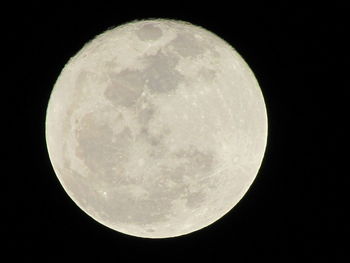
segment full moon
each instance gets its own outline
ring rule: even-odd
[[[249,67],[233,47],[213,33],[201,27],[182,21],[163,19],[151,19],[131,22],[108,30],[91,40],[65,65],[52,90],[46,114],[46,141],[49,155],[54,171],[67,194],[82,210],[98,222],[121,233],[144,238],[166,238],[184,235],[203,228],[218,220],[235,206],[251,186],[261,166],[267,141],[267,114],[263,96],[257,81]]]

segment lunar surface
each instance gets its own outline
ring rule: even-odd
[[[81,209],[98,222],[121,233],[146,238],[165,238],[183,235],[204,228],[219,219],[235,206],[247,191],[257,174],[263,158],[267,139],[267,115],[262,93],[252,71],[236,51],[225,41],[205,29],[186,22],[162,19],[131,22],[106,31],[89,42],[66,64],[56,82],[49,101],[46,118],[46,140],[49,154],[55,173],[66,192]]]

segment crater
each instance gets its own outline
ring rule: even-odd
[[[140,198],[134,197],[126,187],[124,191],[120,189],[116,189],[108,203],[104,204],[108,206],[108,211],[111,211],[109,218],[115,222],[128,223],[132,223],[140,226],[162,222],[166,222],[168,220],[172,207],[172,201],[179,199],[185,190],[184,188],[179,186],[171,187],[167,187],[162,184],[164,177],[156,171],[155,172],[152,178],[156,181],[144,187],[145,191],[147,191],[147,195],[145,195]]]
[[[114,222],[133,224],[141,226],[145,226],[151,224],[166,222],[175,210],[173,201],[184,199],[186,206],[190,209],[194,209],[200,207],[205,203],[206,197],[204,190],[204,186],[199,182],[200,177],[210,173],[212,164],[212,154],[202,152],[193,146],[181,151],[177,151],[175,155],[167,152],[157,158],[163,165],[153,171],[151,182],[142,186],[142,193],[130,191],[132,185],[124,183],[121,186],[110,189],[108,196],[108,202],[104,202],[101,197],[98,206],[99,211],[111,211],[107,214],[103,215],[106,220],[110,220]],[[169,160],[173,157],[172,163],[176,163],[175,167],[169,164],[163,163],[164,160]],[[122,136],[130,137],[126,129],[123,136],[120,134],[122,139],[126,138]],[[185,180],[184,177],[190,177],[192,181]],[[138,187],[137,183],[132,189]],[[175,183],[168,184],[172,181]]]
[[[157,27],[152,24],[145,24],[147,25],[143,25],[136,33],[137,37],[142,41],[153,41],[159,39],[163,34],[161,29]]]
[[[106,209],[103,210],[110,211],[108,219],[116,222],[140,225],[153,224],[159,222],[166,221],[169,208],[167,203],[168,202],[151,198],[141,199],[136,200],[127,192],[121,192],[120,191],[113,193],[108,203],[105,203]]]

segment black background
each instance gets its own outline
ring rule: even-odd
[[[344,125],[348,121],[345,88],[348,84],[345,45],[345,38],[349,31],[347,15],[349,10],[333,1],[327,5],[313,4],[296,5],[293,1],[282,1],[278,4],[254,3],[239,5],[233,1],[205,3],[187,1],[139,2],[129,1],[64,3],[51,1],[43,1],[25,5],[17,4],[2,10],[6,17],[2,25],[4,38],[9,47],[7,54],[10,58],[3,73],[10,81],[2,90],[3,98],[5,130],[9,133],[3,143],[7,147],[3,163],[10,168],[4,174],[2,227],[1,236],[6,245],[1,245],[2,251],[14,258],[20,256],[28,262],[38,262],[40,258],[50,263],[53,259],[68,260],[72,257],[99,262],[109,259],[114,262],[158,261],[220,262],[224,260],[242,262],[257,260],[276,260],[286,262],[326,260],[330,262],[344,262],[349,241],[345,239],[350,233],[345,214],[349,207],[346,195],[346,172],[340,168],[347,155],[342,150],[344,144],[341,138],[345,133]],[[44,133],[45,112],[51,90],[65,63],[90,39],[109,28],[134,20],[159,17],[185,20],[214,32],[234,46],[252,68],[260,84],[267,106],[269,122],[269,134],[266,154],[258,176],[247,194],[231,212],[209,227],[185,236],[162,240],[142,239],[115,232],[94,221],[77,207],[66,194],[56,178],[47,153]]]

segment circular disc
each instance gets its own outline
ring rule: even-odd
[[[46,140],[50,158],[58,178],[67,193],[80,208],[98,222],[120,232],[140,237],[163,238],[183,235],[205,227],[219,219],[237,204],[252,183],[260,167],[266,146],[267,134],[267,118],[265,105],[260,88],[252,72],[242,58],[230,45],[214,34],[200,27],[181,21],[156,19],[131,22],[107,31],[86,44],[64,67],[53,89],[48,106],[46,120]]]

